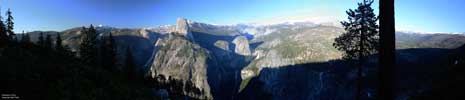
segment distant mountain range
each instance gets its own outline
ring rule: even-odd
[[[278,99],[346,99],[351,98],[350,93],[354,92],[351,87],[354,83],[354,70],[341,60],[341,52],[335,49],[332,45],[335,38],[344,32],[343,28],[334,24],[317,24],[310,22],[298,22],[267,25],[240,24],[232,25],[215,25],[197,22],[179,18],[176,25],[171,25],[148,28],[123,29],[108,27],[97,27],[100,36],[107,35],[111,32],[116,38],[117,46],[117,57],[120,62],[124,60],[125,47],[131,48],[138,66],[145,71],[147,75],[154,77],[160,74],[174,78],[192,82],[197,87],[203,90],[204,95],[196,95],[185,93],[191,96],[202,99],[214,98],[219,99],[242,98],[257,99],[262,97],[256,95],[266,94]],[[465,34],[423,34],[407,32],[396,32],[396,47],[398,51],[398,59],[404,59],[400,65],[414,66],[429,61],[426,54],[437,55],[440,63],[434,63],[439,66],[444,62],[445,56],[440,54],[453,52],[451,50],[462,46],[465,42]],[[70,46],[74,51],[78,50],[82,28],[74,28],[59,32],[46,31],[45,34],[60,34],[64,39],[64,44]],[[375,66],[377,61],[373,60],[367,66],[365,73],[370,78],[376,71]],[[366,99],[372,97],[374,89],[370,81],[365,88]],[[402,92],[406,97],[419,92],[413,92],[424,88],[406,87],[407,92]],[[28,32],[35,41],[40,31]],[[413,83],[421,81],[412,78]]]

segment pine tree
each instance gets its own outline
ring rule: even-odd
[[[58,35],[56,37],[55,46],[55,50],[59,52],[61,52],[65,49],[64,48],[62,44],[62,40],[61,37],[59,33],[55,34]]]
[[[10,40],[13,41],[14,41],[16,37],[15,38],[15,34],[13,30],[14,28],[14,23],[13,21],[14,19],[12,15],[11,9],[8,9],[7,13],[6,14],[7,18],[6,23],[6,28],[7,34]]]
[[[97,55],[98,55],[97,40],[97,33],[92,24],[89,28],[83,28],[81,38],[81,43],[80,47],[79,54],[82,60],[87,64],[93,66],[97,65],[98,60]]]
[[[24,42],[27,43],[31,44],[31,42],[32,44],[31,39],[29,34],[25,34],[24,39],[25,39]]]
[[[21,33],[21,38],[20,43],[24,44],[27,40],[26,38],[26,34],[24,34],[24,31],[22,35]]]
[[[371,7],[373,0],[365,0],[361,3],[358,3],[358,8],[354,10],[350,9],[346,12],[348,15],[348,21],[343,21],[341,23],[346,31],[345,33],[335,39],[334,47],[341,51],[344,51],[343,59],[348,60],[358,61],[357,72],[358,79],[357,80],[357,85],[356,100],[359,100],[361,97],[362,68],[365,57],[374,53],[376,53],[379,47],[379,43],[378,28],[377,22],[378,18],[374,13]]]
[[[21,33],[21,38],[20,42],[19,42],[21,46],[28,48],[29,48],[33,45],[30,38],[29,34],[24,33],[24,30],[22,34]]]
[[[8,34],[6,28],[6,27],[3,21],[3,18],[0,14],[0,47],[6,46],[7,43],[8,45],[8,39],[9,41]],[[0,12],[1,14],[1,10]]]
[[[380,0],[379,3],[379,8],[380,38],[379,61],[378,75],[379,77],[378,88],[378,95],[377,99],[380,100],[391,100],[395,99],[396,96],[394,91],[395,91],[396,86],[395,85],[396,76],[395,74],[397,69],[395,65],[396,61],[395,48],[395,22],[394,9],[395,11],[394,4],[394,0]]]
[[[27,43],[31,43],[30,37],[29,34],[22,33],[24,34],[20,34],[22,35],[20,43],[24,43],[22,44]]]
[[[102,52],[101,51],[102,57],[102,63],[103,67],[104,67],[111,70],[115,68],[116,64],[116,46],[114,42],[114,37],[113,39],[112,33],[109,33],[109,36],[107,38],[103,37],[102,36],[102,41],[103,41],[101,46]]]
[[[81,31],[79,32],[81,33],[80,38],[80,42],[81,42],[80,44],[78,56],[81,58],[84,58],[88,52],[88,48],[89,42],[87,38],[87,33],[88,35],[87,30],[87,28],[86,27],[82,27]]]
[[[44,48],[48,49],[52,49],[53,41],[50,34],[47,34],[46,37],[44,45]]]
[[[43,34],[43,32],[41,32],[38,38],[37,45],[41,46],[39,47],[44,47],[45,45],[45,40]]]

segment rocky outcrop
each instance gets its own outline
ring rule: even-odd
[[[146,29],[139,29],[140,36],[149,40],[151,42],[149,43],[153,43],[157,40],[157,36],[153,33]]]
[[[185,38],[185,37],[173,34],[171,34],[166,37],[156,42],[156,44],[159,49],[154,59],[153,64],[150,70],[151,77],[155,77],[159,75],[162,75],[187,82],[188,81],[192,82],[195,87],[201,89],[203,93],[197,94],[191,93],[184,91],[185,95],[199,99],[212,99],[210,91],[210,87],[207,80],[207,59],[209,58],[207,50],[203,49],[197,44],[195,44]]]
[[[218,56],[216,57],[220,57],[229,58],[230,56],[231,51],[230,51],[229,47],[229,43],[227,41],[221,40],[219,40],[215,42],[214,45],[215,47],[219,48],[219,49],[212,51]]]
[[[189,25],[188,20],[187,20],[183,18],[177,18],[177,22],[176,24],[175,31],[173,31],[177,34],[187,37],[187,38],[192,40],[194,39],[192,34],[189,29]]]
[[[233,42],[235,45],[235,51],[237,54],[244,55],[251,55],[251,52],[249,47],[249,43],[248,39],[244,36],[240,36],[236,37],[233,41]]]
[[[214,45],[219,48],[226,51],[230,51],[229,48],[229,43],[225,41],[221,40],[219,40],[215,42]]]

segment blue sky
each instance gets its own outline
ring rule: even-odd
[[[398,30],[400,28],[417,31],[432,32],[465,32],[465,0],[396,0],[395,7],[396,5],[396,24]]]
[[[164,25],[175,24],[176,18],[181,17],[196,21],[215,24],[255,23],[268,23],[291,20],[311,20],[315,21],[346,20],[345,10],[357,7],[356,3],[362,0],[0,0],[0,5],[3,16],[6,9],[11,8],[14,14],[16,24],[15,31],[53,30],[58,31],[91,24],[98,25],[103,25],[124,28],[153,27]],[[396,25],[398,29],[427,32],[465,32],[465,13],[463,13],[465,9],[465,0],[396,0]],[[377,9],[377,2],[373,7]]]

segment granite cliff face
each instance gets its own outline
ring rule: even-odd
[[[226,51],[230,51],[229,47],[229,43],[225,41],[221,40],[219,40],[215,42],[214,45],[219,48]]]
[[[191,42],[185,37],[174,34],[171,34],[157,42],[157,46],[158,50],[153,62],[153,64],[150,70],[151,77],[155,77],[159,75],[163,75],[169,77],[179,80],[192,82],[196,88],[198,88],[204,91],[203,95],[195,95],[188,93],[185,94],[199,99],[212,99],[210,92],[210,87],[208,84],[206,75],[208,66],[206,62],[208,58],[208,52],[202,48],[198,45]]]
[[[227,41],[221,40],[219,40],[214,43],[215,47],[222,49],[220,50],[222,51],[217,51],[218,56],[226,57],[228,58],[232,56],[230,56],[231,54],[229,53],[232,53],[230,49],[229,48],[229,43]]]
[[[189,39],[194,40],[194,38],[192,34],[189,29],[189,24],[188,20],[187,20],[183,18],[177,18],[177,22],[174,32],[176,33],[174,34],[179,34],[179,35],[187,37]]]
[[[242,55],[251,55],[251,52],[249,48],[249,43],[246,37],[244,36],[240,36],[236,37],[233,41],[233,42],[235,45],[235,53]]]
[[[153,60],[153,63],[150,68],[149,73],[153,78],[160,75],[173,78],[174,79],[184,81],[184,83],[189,82],[193,84],[196,88],[200,89],[203,93],[199,94],[189,93],[188,91],[184,91],[184,94],[198,99],[213,99],[212,95],[210,91],[210,86],[208,83],[207,70],[209,66],[206,61],[211,58],[210,57],[209,51],[201,47],[197,44],[193,42],[194,38],[191,33],[189,29],[189,25],[188,20],[182,18],[178,18],[177,23],[172,33],[168,33],[165,37],[158,40],[155,45],[157,52]]]
[[[207,24],[193,22],[182,18],[178,18],[177,23],[172,31],[157,41],[155,44],[157,51],[155,56],[149,73],[154,77],[161,75],[185,81],[190,81],[198,88],[204,91],[204,95],[192,96],[201,99],[211,99],[215,96],[215,99],[223,99],[232,98],[237,91],[241,82],[240,75],[240,70],[248,64],[246,57],[251,54],[249,47],[250,45],[247,38],[237,33],[234,35],[227,33],[233,31],[232,28],[219,27]]]
[[[261,69],[266,68],[277,68],[283,66],[287,66],[292,65],[309,63],[318,62],[326,62],[332,60],[337,59],[341,57],[341,52],[335,49],[332,45],[334,38],[343,32],[343,29],[337,27],[331,26],[315,26],[287,25],[287,27],[283,27],[275,29],[277,31],[263,35],[252,40],[253,43],[260,42],[264,42],[260,45],[258,45],[252,54],[255,58],[247,67],[242,70],[241,74],[242,79],[246,80],[251,78],[260,73]]]

